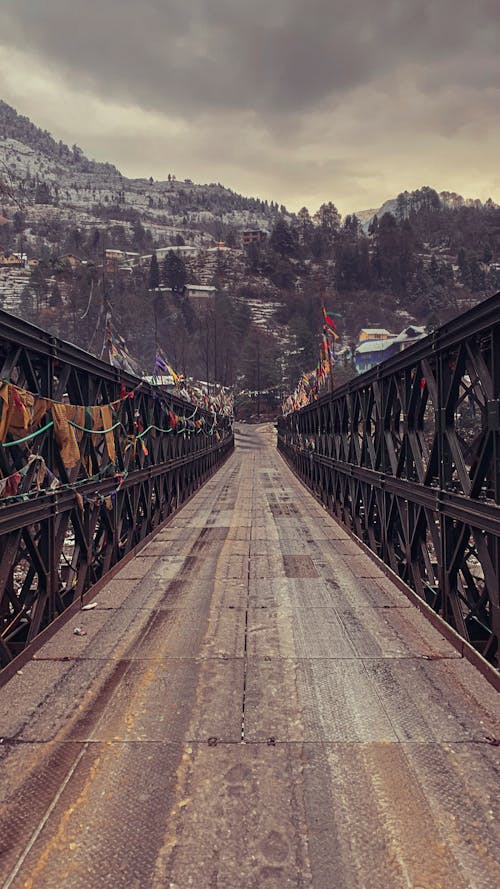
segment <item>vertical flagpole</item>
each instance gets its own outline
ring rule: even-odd
[[[335,333],[335,324],[332,318],[328,315],[323,302],[322,302],[322,310],[324,322],[323,331],[327,343],[328,353],[329,375],[329,389],[330,395],[333,391],[333,377],[334,355],[334,345],[336,336]]]
[[[329,371],[330,369],[329,378],[329,391],[331,395],[333,392],[333,372],[334,350],[334,339],[331,335],[331,349],[329,345],[329,353],[328,357],[329,361]]]
[[[330,364],[330,392],[333,393],[333,380],[334,360],[335,338],[332,334],[331,336],[331,353],[329,362]]]

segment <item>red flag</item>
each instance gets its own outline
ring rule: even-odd
[[[322,309],[324,321],[324,325],[329,328],[329,332],[331,333],[335,340],[339,338],[336,332],[336,324],[332,317],[328,314],[324,306],[322,306]]]
[[[328,314],[324,306],[322,306],[322,310],[324,319],[324,323],[332,330],[336,331],[336,324],[332,317]]]

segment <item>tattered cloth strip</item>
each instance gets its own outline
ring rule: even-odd
[[[4,442],[9,432],[15,438],[20,438],[32,427],[37,425],[49,408],[50,402],[46,399],[34,395],[9,383],[2,383],[0,390],[0,405],[1,409],[0,422],[0,441]]]
[[[73,426],[68,421],[83,427],[87,410],[90,421],[91,430],[104,432],[110,461],[115,463],[116,451],[113,433],[110,428],[113,424],[112,405],[86,407],[56,402],[33,394],[13,384],[3,382],[0,389],[0,441],[4,442],[9,433],[14,439],[21,438],[29,430],[37,426],[44,415],[49,411],[54,424],[54,432],[64,466],[68,469],[76,467],[80,461],[80,452],[78,443],[83,433]]]
[[[53,424],[55,438],[58,445],[61,459],[66,469],[73,469],[81,462],[91,475],[91,457],[87,457],[88,467],[80,452],[79,443],[85,433],[91,433],[94,444],[99,442],[98,436],[104,435],[110,463],[116,464],[115,428],[121,427],[126,436],[126,430],[118,416],[117,422],[113,422],[119,405],[127,399],[133,398],[136,391],[142,386],[142,382],[128,393],[123,385],[119,398],[109,404],[83,406],[58,402],[31,393],[15,384],[0,381],[0,445],[8,448],[18,441],[21,446],[25,441],[41,434]],[[199,421],[193,421],[198,409],[196,405],[191,417],[178,417],[171,408],[168,412],[170,429],[166,429],[155,425],[149,425],[146,431],[183,432],[199,431],[205,423],[204,417]],[[149,453],[144,438],[141,416],[135,425],[137,437],[145,454]],[[45,427],[37,428],[46,413],[51,414],[52,422]],[[212,429],[208,432],[212,435],[218,418],[214,413]],[[13,438],[11,442],[6,441],[8,434]],[[127,436],[123,446],[129,447]]]
[[[71,469],[77,466],[81,461],[80,451],[74,427],[69,424],[68,420],[82,424],[84,417],[84,408],[71,405],[52,402],[50,406],[54,424],[54,430],[62,461],[66,469]]]
[[[4,442],[9,433],[14,439],[23,437],[25,433],[37,426],[45,414],[50,411],[54,425],[54,431],[64,465],[69,469],[74,467],[80,462],[80,453],[74,430],[68,423],[68,419],[77,420],[80,415],[83,420],[83,413],[84,409],[66,404],[61,404],[35,395],[12,384],[4,383],[0,390],[0,403],[1,407],[0,426],[0,441]]]
[[[8,497],[16,495],[22,478],[21,472],[17,471],[16,472],[4,479],[0,479],[0,497]]]
[[[95,432],[104,431],[108,453],[111,462],[116,462],[116,451],[114,437],[112,429],[113,425],[113,415],[111,405],[105,405],[103,406],[94,406],[90,409],[92,421],[92,428]],[[97,437],[93,437],[94,444],[97,444]]]
[[[47,475],[48,471],[43,456],[33,454],[29,456],[27,465],[28,471],[32,464],[36,463],[37,465],[33,477],[37,489],[40,490],[41,487]]]

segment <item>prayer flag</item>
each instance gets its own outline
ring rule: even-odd
[[[332,331],[336,331],[336,324],[332,317],[329,315],[324,306],[322,306],[322,309],[324,320],[325,325],[329,327]]]

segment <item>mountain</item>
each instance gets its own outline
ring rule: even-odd
[[[286,208],[255,198],[243,197],[218,183],[196,184],[189,179],[179,182],[171,172],[164,181],[126,178],[114,165],[90,160],[76,144],[70,148],[33,124],[4,102],[0,101],[0,196],[6,206],[12,205],[35,220],[41,215],[52,216],[56,207],[58,219],[67,218],[70,210],[74,224],[85,229],[102,223],[131,225],[138,218],[151,229],[153,240],[164,241],[179,235],[181,228],[183,238],[194,244],[210,243],[223,238],[228,229],[271,228],[278,216],[286,213]],[[26,237],[29,244],[32,232],[27,231]]]
[[[21,148],[21,155],[23,154],[22,147],[32,149],[33,155],[40,154],[51,160],[56,164],[66,164],[81,172],[106,173],[119,176],[119,172],[114,165],[107,163],[98,163],[94,161],[90,161],[76,145],[71,149],[61,141],[57,142],[48,131],[42,130],[33,124],[26,116],[20,115],[4,101],[0,100],[0,143],[7,142],[2,148],[7,152]],[[22,170],[22,158],[20,164]]]
[[[175,368],[196,378],[216,380],[252,391],[258,387],[284,391],[317,362],[322,320],[321,303],[337,313],[340,345],[351,348],[361,327],[383,327],[397,332],[412,324],[431,328],[500,289],[500,210],[495,203],[465,199],[451,190],[439,193],[426,186],[412,192],[406,191],[370,210],[342,219],[332,201],[325,202],[312,217],[305,208],[295,215],[276,203],[239,195],[218,183],[202,185],[186,179],[180,183],[172,172],[163,180],[126,178],[113,164],[93,162],[75,144],[71,149],[0,101],[0,306],[100,355],[107,335],[105,319],[109,311],[117,333],[125,339],[131,353],[151,372],[159,343]],[[336,363],[335,380],[342,381],[354,373],[351,363]]]
[[[386,212],[401,218],[408,218],[411,212],[419,210],[431,194],[438,196],[440,208],[459,209],[465,207],[479,209],[488,206],[498,208],[497,204],[490,199],[486,202],[473,198],[465,198],[455,192],[446,191],[436,192],[426,187],[411,192],[405,191],[394,198],[385,201],[379,208],[357,211],[355,214],[361,223],[363,229],[366,233],[376,215],[379,220]]]

